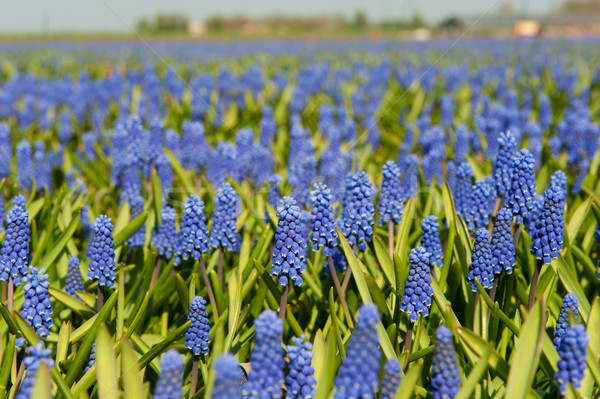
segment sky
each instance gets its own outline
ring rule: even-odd
[[[0,0],[0,33],[39,33],[45,25],[48,32],[71,31],[92,32],[105,31],[126,32],[133,28],[141,18],[153,16],[161,12],[175,12],[185,14],[192,20],[203,20],[215,15],[243,15],[253,17],[262,17],[277,14],[307,16],[329,14],[341,14],[350,18],[358,11],[364,11],[372,21],[386,18],[409,19],[417,12],[428,21],[434,23],[451,14],[473,16],[493,14],[502,4],[510,3],[516,11],[522,11],[526,8],[531,13],[538,13],[558,8],[562,0],[303,0],[299,1],[275,0],[143,0]]]

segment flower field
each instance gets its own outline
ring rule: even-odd
[[[0,398],[285,398],[478,398],[600,398],[600,298],[599,294],[600,218],[600,54],[597,41],[517,41],[488,39],[459,42],[400,43],[390,42],[193,42],[0,44],[0,286]]]

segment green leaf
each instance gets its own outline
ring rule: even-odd
[[[484,352],[475,366],[471,371],[466,381],[462,385],[462,387],[454,399],[468,399],[474,397],[474,393],[475,389],[481,381],[485,379],[488,366],[488,362],[490,354],[490,347],[484,349]]]
[[[334,335],[335,339],[341,359],[345,359],[345,352],[342,338],[339,329],[339,325],[335,308],[335,303],[333,293],[333,288],[330,288],[329,297],[329,313],[331,318],[332,324],[332,332]]]
[[[569,240],[569,244],[572,245],[580,229],[582,224],[586,219],[588,215],[592,204],[593,200],[591,197],[582,203],[581,203],[568,219],[566,227],[567,236]]]
[[[336,363],[336,348],[335,339],[331,331],[328,335],[326,341],[323,338],[321,330],[319,330],[316,335],[314,342],[314,355],[313,362],[315,373],[314,375],[317,383],[315,399],[324,399],[328,398],[333,385],[334,378],[337,370]]]
[[[124,397],[134,399],[141,399],[145,398],[143,386],[143,376],[140,372],[137,362],[134,350],[128,340],[126,340],[121,344],[122,358],[122,376],[124,388]]]
[[[153,170],[152,175],[152,185],[153,201],[153,205],[155,216],[155,226],[158,231],[161,221],[162,197],[162,189],[160,179],[157,174],[156,170]]]
[[[71,222],[67,228],[63,233],[55,244],[53,242],[51,249],[39,262],[38,267],[48,270],[49,268],[67,245],[69,241],[72,237],[79,223],[79,215],[76,215],[71,221]]]
[[[63,322],[60,329],[56,349],[56,354],[55,361],[57,364],[61,362],[67,358],[68,351],[69,347],[70,329],[71,328],[70,324]]]
[[[525,398],[532,384],[540,358],[542,347],[546,314],[544,301],[542,297],[534,306],[521,329],[515,348],[515,353],[511,361],[512,365],[518,365],[518,367],[512,367],[509,373],[505,397],[510,398]]]
[[[114,244],[115,248],[119,246],[136,233],[144,224],[148,215],[147,211],[142,213],[129,222],[126,227],[121,230],[114,235]]]
[[[189,308],[190,304],[189,291],[186,283],[184,279],[178,274],[174,275],[175,283],[175,287],[179,297],[180,303],[186,312]]]
[[[412,367],[409,368],[405,376],[403,377],[394,397],[394,399],[409,399],[413,397],[417,388],[417,382],[421,373],[422,365],[415,362]]]
[[[600,297],[595,297],[594,301],[593,301],[587,327],[587,331],[590,338],[589,350],[588,351],[593,361],[597,364],[596,360],[600,358],[600,334],[597,332],[600,332]],[[594,384],[594,377],[590,372],[586,372],[579,391],[585,397],[591,397]],[[592,370],[593,365],[591,365],[590,370]]]
[[[167,335],[167,337],[163,340],[149,349],[139,360],[138,363],[141,370],[148,365],[153,359],[159,355],[173,342],[178,339],[186,333],[190,326],[190,322],[189,321],[177,328]]]
[[[190,179],[188,175],[179,162],[177,158],[169,149],[165,147],[164,149],[165,153],[169,159],[175,173],[178,178],[181,182],[187,193],[194,193],[195,191],[194,185]]]
[[[344,254],[348,262],[350,270],[358,288],[359,293],[362,299],[363,303],[371,303],[373,302],[371,298],[367,284],[364,278],[362,269],[357,258],[354,253],[340,229],[336,227],[339,239],[343,249]]]
[[[106,399],[119,399],[117,372],[115,356],[113,345],[111,341],[110,334],[105,326],[101,326],[98,331],[96,343],[96,361],[96,372],[98,383],[98,387],[99,397]]]
[[[39,337],[33,329],[19,313],[15,313],[13,318],[21,333],[30,346],[34,346],[40,341]]]
[[[503,380],[507,380],[510,368],[508,364],[485,340],[466,328],[462,327],[456,329],[461,345],[471,350],[480,358],[481,358],[486,351],[490,350],[488,361],[489,366],[498,373]]]
[[[396,284],[394,267],[390,258],[388,252],[385,248],[379,237],[374,237],[373,243],[377,260],[383,271],[386,282],[396,292]]]
[[[49,289],[49,294],[53,297],[58,301],[72,310],[79,315],[86,319],[94,315],[95,311],[83,303],[72,296],[61,290],[51,287]]]
[[[591,308],[590,304],[576,276],[574,276],[570,268],[562,255],[561,254],[558,259],[553,260],[552,266],[556,267],[559,276],[567,291],[578,296],[579,300],[579,304],[580,314],[583,320],[587,322]]]
[[[242,302],[242,285],[236,268],[230,274],[228,288],[229,298],[228,331],[225,343],[225,352],[228,352],[231,347],[231,344],[239,322]]]
[[[31,398],[42,399],[50,399],[50,371],[46,363],[41,362],[36,373],[35,385],[34,383],[32,394]]]
[[[2,354],[2,361],[0,369],[0,397],[4,398],[6,395],[6,391],[11,371],[13,361],[13,357],[15,348],[16,336],[12,335],[10,338]]]

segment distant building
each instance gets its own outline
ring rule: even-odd
[[[203,36],[206,32],[207,28],[205,23],[201,21],[190,21],[187,26],[187,32],[189,36],[194,37],[198,37]]]
[[[519,20],[514,23],[512,31],[514,36],[521,37],[535,37],[540,35],[541,31],[541,26],[539,22],[535,20]]]

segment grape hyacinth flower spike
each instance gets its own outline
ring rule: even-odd
[[[191,325],[185,335],[185,341],[184,346],[192,351],[194,356],[191,380],[190,394],[190,398],[194,395],[196,388],[198,376],[199,355],[208,355],[209,351],[208,345],[210,342],[210,331],[208,315],[206,309],[206,302],[201,296],[197,296],[192,299],[188,315],[188,319]]]
[[[535,300],[535,293],[539,276],[541,269],[544,264],[550,264],[552,259],[558,258],[559,252],[563,249],[564,227],[564,219],[565,197],[562,190],[559,186],[555,185],[547,189],[544,193],[544,204],[543,209],[536,224],[535,231],[532,238],[531,253],[536,259],[536,264],[532,278],[529,297],[529,309],[531,309]]]
[[[3,246],[0,250],[0,280],[7,282],[8,286],[7,303],[9,312],[13,311],[13,303],[14,285],[19,286],[27,273],[29,251],[30,229],[28,218],[28,214],[25,209],[19,206],[14,206],[6,217],[7,227],[5,236]]]
[[[429,310],[433,293],[431,286],[431,279],[430,268],[431,254],[426,251],[423,247],[418,247],[411,250],[409,257],[410,268],[404,291],[400,309],[409,315],[409,323],[405,340],[405,351],[410,353],[412,338],[412,331],[414,323],[418,321],[419,315],[425,317],[429,315]]]
[[[513,134],[509,130],[505,133],[500,133],[498,140],[498,152],[493,167],[493,175],[496,191],[498,196],[495,203],[492,213],[492,217],[495,217],[501,203],[501,199],[507,192],[511,183],[513,168],[513,158],[517,149],[517,144]]]
[[[513,158],[513,174],[506,195],[505,202],[511,208],[516,219],[516,225],[514,237],[514,245],[516,249],[520,233],[520,228],[523,221],[527,221],[531,213],[535,213],[536,204],[535,199],[537,187],[535,179],[535,160],[528,150],[522,148]]]
[[[28,273],[23,280],[25,284],[23,287],[25,300],[23,304],[21,315],[25,320],[36,332],[39,337],[43,338],[47,338],[50,334],[49,330],[53,325],[52,315],[53,309],[48,291],[49,286],[48,279],[48,274],[45,274],[45,269],[41,269],[31,266]]]
[[[29,347],[29,355],[25,357],[24,362],[25,370],[25,376],[19,392],[15,397],[15,399],[28,399],[33,398],[33,393],[37,378],[37,373],[43,363],[48,368],[48,372],[54,366],[54,362],[50,357],[51,353],[51,349],[44,349],[43,344],[39,341],[35,347]],[[48,386],[48,390],[50,390],[51,386]]]
[[[562,307],[556,322],[556,327],[554,332],[554,336],[553,343],[556,349],[558,350],[561,339],[565,334],[567,330],[570,326],[570,316],[572,315],[575,321],[579,322],[579,318],[578,297],[573,294],[569,293],[565,295],[562,301]]]
[[[516,262],[515,258],[516,252],[513,242],[512,231],[513,214],[511,210],[507,208],[502,208],[497,214],[494,228],[491,239],[491,264],[495,275],[492,290],[489,297],[494,301],[499,275],[504,271],[510,275]]]
[[[234,356],[228,353],[224,353],[215,361],[214,370],[216,375],[213,389],[211,399],[219,399],[242,398],[242,381],[240,373],[240,366]]]
[[[279,315],[282,320],[285,316],[285,310],[287,306],[287,298],[290,280],[296,286],[302,286],[303,282],[301,275],[306,270],[306,257],[305,253],[307,246],[303,233],[303,229],[300,217],[302,212],[292,197],[284,197],[277,208],[277,212],[278,221],[275,236],[275,243],[272,252],[272,267],[270,272],[271,276],[278,277],[279,284],[284,287],[281,299]]]
[[[176,218],[176,211],[171,207],[166,205],[163,200],[163,206],[160,213],[161,215],[160,225],[158,229],[154,229],[152,233],[151,243],[157,250],[159,256],[157,256],[150,285],[150,290],[154,286],[159,276],[163,257],[167,259],[172,259],[177,243]]]
[[[439,326],[436,332],[436,340],[433,357],[431,374],[432,380],[429,390],[433,395],[433,399],[447,399],[454,398],[457,394],[459,390],[460,378],[458,374],[458,364],[456,358],[455,350],[452,338],[452,334],[448,328],[444,326]]]
[[[284,372],[285,362],[283,358],[282,338],[283,330],[283,322],[279,319],[274,311],[269,310],[265,310],[256,318],[254,323],[255,335],[255,342],[250,359],[251,369],[246,383],[243,389],[243,397],[252,399],[273,398],[281,398],[281,388],[284,383]]]
[[[475,292],[474,309],[474,318],[477,312],[480,294],[475,281],[478,280],[484,289],[493,289],[494,283],[494,269],[491,263],[492,256],[490,239],[490,235],[487,229],[481,228],[475,232],[475,240],[472,253],[471,260],[469,267],[469,272],[465,281],[471,286],[472,291]]]
[[[313,357],[312,344],[308,342],[304,342],[304,336],[297,338],[295,337],[291,339],[295,345],[287,345],[287,353],[289,360],[288,366],[289,372],[286,378],[285,384],[287,391],[287,396],[300,399],[307,398],[313,398],[315,393],[316,381],[313,375],[314,371],[311,365],[311,361]]]
[[[443,267],[443,256],[442,247],[439,235],[439,229],[440,225],[437,221],[437,217],[433,215],[424,216],[421,226],[422,231],[421,244],[426,251],[431,254],[430,266],[431,266],[433,271],[433,266]]]
[[[162,357],[160,361],[161,373],[154,391],[153,399],[181,399],[183,396],[182,381],[182,375],[184,367],[183,361],[181,355],[176,350],[172,349],[166,352]]]
[[[565,393],[569,384],[576,389],[580,388],[584,375],[587,366],[586,361],[587,349],[590,339],[586,330],[582,325],[578,324],[567,329],[560,341],[558,351],[560,358],[557,365],[558,370],[553,377],[558,384],[561,394]]]
[[[76,291],[84,291],[83,281],[79,267],[80,263],[79,259],[75,256],[70,256],[68,262],[68,267],[66,279],[65,291],[72,296],[78,299],[81,299],[77,296]]]
[[[114,284],[116,266],[115,262],[114,243],[112,233],[113,227],[111,219],[104,215],[100,215],[92,225],[93,235],[93,245],[90,251],[90,262],[88,265],[88,279],[98,281],[98,313],[103,305],[103,294],[102,287],[112,288]]]
[[[241,244],[241,238],[236,231],[237,215],[239,208],[239,198],[232,186],[227,181],[218,190],[215,200],[215,211],[213,217],[213,224],[210,236],[210,246],[214,249],[218,249],[219,253],[217,272],[219,280],[223,284],[223,253],[224,249],[230,252],[238,252]]]
[[[384,377],[381,385],[380,394],[380,399],[393,399],[399,386],[401,379],[401,365],[399,360],[394,358],[390,358],[386,363],[384,367]]]
[[[381,355],[377,330],[377,324],[381,321],[376,305],[368,303],[361,306],[358,313],[356,325],[346,351],[346,356],[339,369],[338,374],[334,381],[335,389],[334,399],[367,398],[375,398],[379,383],[379,362]]]
[[[373,188],[368,176],[364,171],[359,173],[351,173],[347,175],[345,183],[344,203],[342,215],[342,224],[341,229],[350,246],[358,247],[361,252],[366,251],[367,243],[371,241],[373,230],[374,219]]]
[[[402,202],[403,196],[402,188],[400,180],[401,174],[400,170],[394,162],[388,160],[384,165],[382,169],[383,178],[379,200],[379,225],[384,227],[387,223],[388,229],[388,242],[390,259],[393,259],[394,247],[394,225],[398,225],[401,221],[404,208]]]

